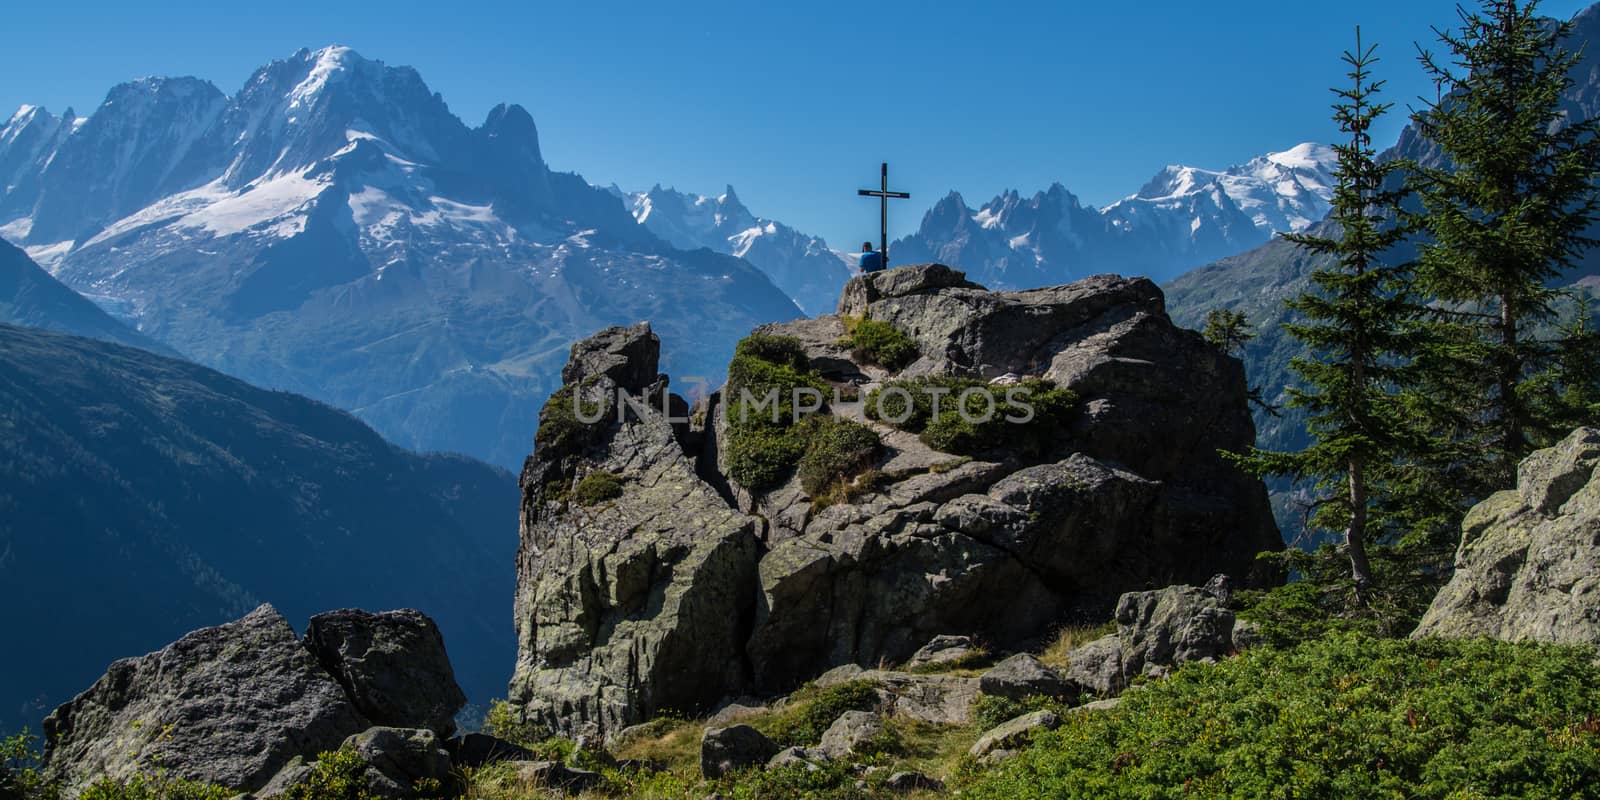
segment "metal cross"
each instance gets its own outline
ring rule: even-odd
[[[910,199],[909,193],[901,192],[892,192],[888,190],[887,171],[887,162],[881,164],[881,186],[879,190],[862,189],[858,190],[858,195],[876,197],[880,198],[881,212],[881,229],[880,251],[884,260],[884,267],[888,268],[887,235],[887,199]]]

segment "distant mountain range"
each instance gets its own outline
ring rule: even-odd
[[[778,221],[754,216],[740,201],[731,185],[719,196],[688,194],[656,186],[646,192],[626,193],[615,187],[611,189],[627,203],[637,221],[660,238],[681,249],[708,248],[716,252],[743,258],[762,270],[809,315],[831,314],[837,306],[840,290],[851,275],[851,267],[820,238],[803,234]]]
[[[462,124],[414,70],[365,59],[346,47],[301,52],[260,69],[232,97],[195,78],[149,78],[117,86],[88,118],[24,107],[0,131],[0,236],[20,244],[56,278],[184,356],[266,387],[292,390],[353,411],[397,444],[416,449],[460,451],[512,468],[530,452],[537,408],[558,383],[568,343],[602,326],[649,319],[674,346],[663,357],[673,375],[719,376],[734,341],[755,325],[801,315],[794,303],[750,262],[719,252],[679,250],[638,223],[615,195],[545,166],[532,118],[519,106],[498,106],[477,129]]]
[[[352,416],[304,398],[260,389],[191,363],[93,339],[0,324],[0,489],[0,581],[11,601],[6,626],[8,652],[21,656],[0,660],[0,732],[38,726],[43,714],[95,680],[112,660],[154,650],[188,630],[236,618],[262,602],[272,602],[299,626],[315,612],[350,606],[420,608],[439,621],[462,684],[478,702],[503,694],[516,649],[508,608],[512,594],[518,489],[511,473],[458,456],[420,456],[389,444]]]
[[[1219,171],[1168,165],[1135,194],[1099,210],[1086,205],[1059,183],[1028,198],[1009,190],[974,210],[958,192],[952,192],[925,214],[918,232],[891,244],[891,259],[896,263],[935,261],[964,269],[977,282],[996,288],[1023,288],[1064,283],[1096,273],[1149,276],[1157,280],[1168,280],[1184,271],[1265,243],[1277,233],[1302,230],[1326,215],[1334,182],[1330,171],[1337,157],[1330,147],[1308,143]]]

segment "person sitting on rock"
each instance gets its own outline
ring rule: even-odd
[[[863,274],[867,274],[882,271],[887,267],[883,253],[874,251],[871,242],[864,242],[860,262],[860,269]]]

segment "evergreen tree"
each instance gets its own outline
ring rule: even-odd
[[[1213,309],[1207,313],[1201,335],[1209,342],[1230,355],[1237,355],[1243,348],[1246,343],[1255,338],[1255,333],[1250,330],[1250,325],[1247,317],[1243,312],[1226,309]]]
[[[1377,161],[1369,129],[1392,105],[1374,101],[1384,82],[1371,77],[1375,47],[1363,46],[1358,28],[1355,49],[1342,54],[1352,85],[1335,91],[1334,119],[1348,140],[1335,146],[1338,156],[1330,219],[1337,228],[1331,235],[1298,234],[1285,236],[1313,253],[1332,257],[1331,264],[1310,276],[1314,288],[1287,302],[1299,320],[1285,326],[1310,352],[1290,363],[1305,385],[1290,390],[1289,406],[1306,409],[1314,443],[1299,453],[1254,452],[1236,460],[1259,473],[1313,481],[1318,495],[1310,523],[1318,529],[1341,532],[1358,601],[1365,602],[1373,578],[1367,545],[1377,538],[1383,521],[1374,518],[1390,491],[1409,443],[1398,391],[1408,382],[1408,331],[1419,310],[1412,297],[1407,270],[1385,262],[1385,254],[1407,234],[1397,220],[1402,190],[1395,174],[1403,165]]]
[[[1448,57],[1422,52],[1421,62],[1440,88],[1439,99],[1413,115],[1422,133],[1439,146],[1444,163],[1414,171],[1413,185],[1420,200],[1419,286],[1440,301],[1439,322],[1426,340],[1433,345],[1421,361],[1436,399],[1427,411],[1444,429],[1459,432],[1458,452],[1466,461],[1455,466],[1468,501],[1512,484],[1517,463],[1533,449],[1562,435],[1572,416],[1562,405],[1543,401],[1548,392],[1584,391],[1558,385],[1580,374],[1564,367],[1600,358],[1594,337],[1570,328],[1542,338],[1538,331],[1554,328],[1556,291],[1547,286],[1596,242],[1585,234],[1600,206],[1593,182],[1600,176],[1600,130],[1594,120],[1570,120],[1561,106],[1577,56],[1561,47],[1572,23],[1553,24],[1536,15],[1537,1],[1485,0],[1481,12],[1460,11],[1461,29],[1438,34]]]

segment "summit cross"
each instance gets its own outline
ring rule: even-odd
[[[887,176],[888,172],[887,163],[883,162],[881,166],[881,182],[879,190],[863,189],[858,189],[858,195],[862,196],[879,197],[881,209],[880,224],[880,251],[883,255],[884,263],[884,268],[888,268],[887,231],[887,217],[888,199],[910,199],[909,193],[901,192],[893,192],[889,190]]]

